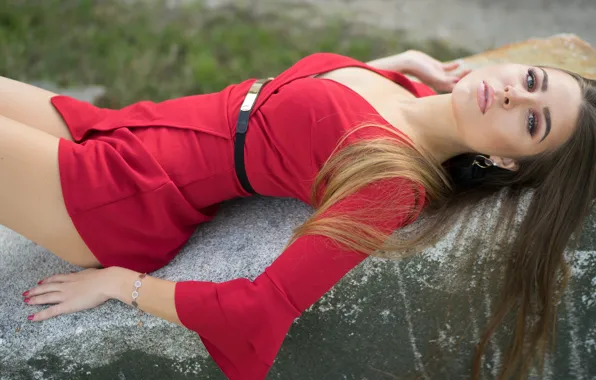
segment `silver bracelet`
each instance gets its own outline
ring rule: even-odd
[[[136,301],[139,295],[138,291],[141,286],[142,286],[142,282],[141,280],[146,277],[146,273],[142,273],[141,275],[140,273],[139,279],[134,282],[134,285],[135,289],[132,293],[132,300],[133,298],[132,305],[136,308],[138,308],[138,305]]]

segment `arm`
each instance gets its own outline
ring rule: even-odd
[[[138,307],[145,312],[179,325],[183,326],[177,315],[174,301],[176,282],[161,279],[147,275],[142,281],[142,283],[137,300]],[[107,288],[107,297],[118,300],[132,306],[132,293],[134,289],[134,283],[139,277],[140,273],[125,268],[117,267],[111,267],[106,269],[108,278],[108,283],[113,285]]]
[[[377,69],[388,71],[399,72],[406,75],[414,76],[423,83],[441,92],[451,92],[457,82],[472,70],[466,69],[462,69],[462,61],[457,61],[444,63],[420,51],[412,50],[395,55],[374,60],[367,63],[369,65]]]
[[[120,267],[110,267],[103,269],[88,269],[74,273],[53,275],[39,282],[37,286],[23,293],[26,303],[30,305],[39,305],[54,304],[54,306],[44,309],[30,316],[29,320],[36,321],[41,321],[61,315],[89,309],[100,305],[109,299],[116,299],[132,306],[132,293],[134,289],[134,283],[138,278],[140,273]],[[174,298],[176,282],[169,281],[147,276],[142,280],[142,284],[137,301],[139,308],[146,312],[176,324],[182,325],[177,315],[174,303]]]
[[[380,58],[367,62],[368,65],[381,70],[392,71],[396,71],[405,74],[409,74],[415,64],[412,56],[412,52],[413,51],[409,50],[398,54]]]
[[[344,276],[367,257],[337,244],[324,236],[308,235],[299,238],[291,245],[255,280],[237,279],[221,283],[202,281],[171,282],[150,277],[144,279],[137,302],[142,310],[175,323],[180,324],[198,333],[213,359],[230,379],[255,380],[265,378],[294,320],[324,295]],[[386,186],[371,186],[343,200],[332,208],[337,211],[366,208],[367,203],[385,193],[399,194],[399,204],[386,206],[394,209],[415,203],[415,195],[410,184],[403,179]],[[131,305],[131,293],[138,273],[120,268],[113,268],[114,293],[109,296]],[[389,234],[404,224],[406,216],[390,213],[391,217],[376,226]]]
[[[253,281],[241,279],[216,284],[211,282],[193,281],[177,282],[175,300],[178,317],[186,327],[197,332],[214,360],[231,380],[265,379],[294,320],[315,303],[349,272],[368,256],[348,249],[325,237],[318,235],[307,235],[297,239],[259,276]],[[399,179],[388,184],[368,187],[332,206],[333,211],[354,210],[366,210],[365,219],[377,220],[378,213],[367,207],[372,200],[377,201],[381,194],[398,194],[390,198],[399,204],[388,203],[382,204],[387,210],[394,210],[416,204],[416,195],[411,182]],[[404,224],[410,215],[400,215],[396,212],[386,212],[387,219],[375,224],[382,231],[389,234]]]
[[[140,309],[146,312],[183,326],[198,333],[214,361],[231,380],[261,380],[265,378],[294,320],[318,300],[352,269],[368,256],[348,249],[321,235],[307,235],[295,240],[256,280],[240,279],[219,283],[200,281],[173,282],[148,276],[143,279],[137,300]],[[57,304],[36,314],[35,321],[95,307],[111,297],[131,305],[133,285],[140,273],[119,267],[112,267],[103,270],[89,269],[73,274],[51,276],[31,291],[32,304]],[[364,210],[366,219],[376,221],[375,226],[388,234],[405,224],[410,215],[398,215],[393,210],[416,204],[416,195],[410,182],[398,178],[387,186],[370,186],[332,206],[331,211]],[[377,214],[369,207],[371,200],[378,201],[381,194],[398,194],[391,199],[397,203],[383,203],[388,219],[380,221]]]

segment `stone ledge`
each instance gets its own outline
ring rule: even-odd
[[[596,50],[589,44],[574,34],[559,34],[546,39],[531,39],[526,41],[510,44],[488,51],[468,57],[464,59],[465,63],[472,68],[475,68],[489,64],[509,62],[524,64],[548,66],[562,68],[578,73],[588,78],[596,79]]]
[[[459,232],[457,226],[442,243],[418,257],[400,262],[371,259],[353,271],[294,323],[268,379],[344,379],[381,378],[465,379],[468,373],[471,352],[492,305],[490,280],[499,270],[491,258],[482,256],[482,247],[465,246],[453,250],[452,241]],[[0,300],[0,380],[49,379],[188,379],[192,378],[219,379],[224,378],[208,356],[196,335],[182,328],[136,311],[113,300],[96,309],[35,324],[25,321],[30,309],[23,304],[20,294],[39,279],[49,275],[74,269],[28,241],[3,228],[0,232],[0,281],[7,285]],[[214,221],[201,227],[181,254],[168,266],[153,275],[174,280],[196,279],[222,281],[238,277],[254,278],[277,256],[292,229],[309,215],[311,209],[295,200],[258,198],[228,202]],[[596,376],[596,362],[589,359],[596,354],[596,296],[593,291],[596,279],[596,252],[591,245],[578,253],[574,268],[574,279],[562,306],[556,355],[548,364],[546,379],[589,379]],[[471,218],[481,230],[464,232],[470,234],[491,229],[491,223],[483,225],[486,216],[493,215],[489,205]],[[495,345],[487,363],[493,368],[499,364],[499,346]],[[596,236],[593,226],[589,232],[592,238]]]

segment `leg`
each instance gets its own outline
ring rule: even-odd
[[[61,258],[77,266],[90,267],[98,267],[99,263],[82,240],[66,211],[61,189],[58,164],[58,138],[0,115],[0,223],[44,247]]]
[[[69,130],[60,115],[55,109],[50,102],[50,98],[56,95],[55,93],[21,82],[10,79],[0,76],[0,115],[14,120],[22,124],[38,129],[56,137],[61,137],[68,140],[72,140]]]

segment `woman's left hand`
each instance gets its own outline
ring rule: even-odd
[[[461,70],[461,61],[457,61],[449,63],[444,63],[422,52],[414,50],[411,50],[404,53],[402,58],[406,63],[407,73],[416,77],[422,82],[440,92],[451,92],[459,80],[472,71],[468,69]]]
[[[24,301],[29,305],[53,305],[30,316],[29,319],[35,321],[42,321],[59,315],[72,313],[96,307],[104,303],[109,299],[107,286],[111,283],[108,270],[102,269],[87,269],[77,273],[55,275],[40,281],[37,286],[23,293]]]

